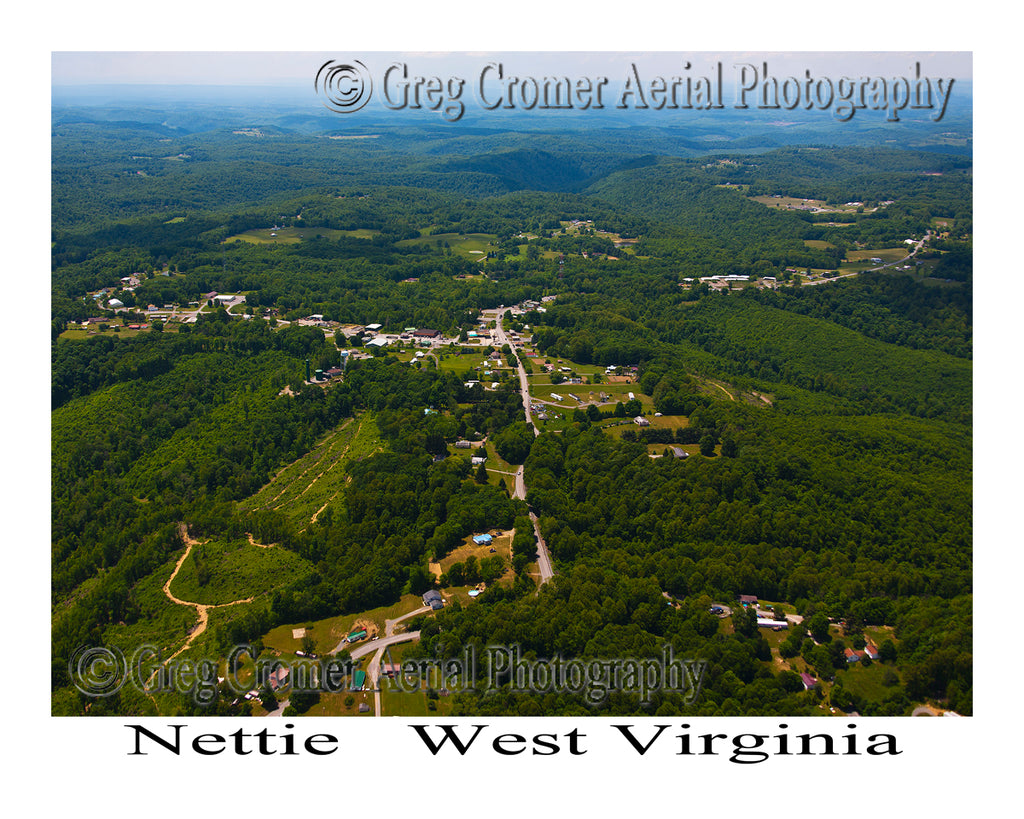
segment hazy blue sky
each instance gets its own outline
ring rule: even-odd
[[[52,56],[52,81],[53,85],[126,83],[287,85],[312,82],[317,68],[328,60],[359,59],[375,74],[394,61],[405,62],[413,72],[473,78],[488,61],[501,60],[512,70],[538,77],[547,74],[592,76],[611,73],[614,77],[633,61],[644,73],[668,75],[681,72],[684,60],[692,62],[690,73],[697,74],[720,62],[730,72],[733,64],[767,62],[772,74],[802,76],[805,69],[817,76],[911,76],[916,62],[920,62],[922,75],[952,77],[962,81],[972,79],[972,55],[968,52],[793,52],[752,51],[742,52],[713,51],[529,52],[392,52],[340,50],[333,52],[312,51],[292,52],[137,52],[131,51],[54,52]]]

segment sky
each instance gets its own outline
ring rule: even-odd
[[[802,76],[807,69],[815,76],[838,77],[843,76],[910,75],[919,61],[922,74],[968,80],[973,77],[972,54],[967,51],[783,52],[765,51],[685,51],[633,50],[585,51],[403,52],[353,49],[333,51],[266,52],[250,51],[83,51],[55,52],[52,57],[52,85],[119,84],[288,85],[311,82],[317,68],[329,59],[361,59],[374,72],[396,61],[408,64],[411,70],[421,74],[473,77],[489,62],[500,58],[525,75],[593,76],[617,71],[632,62],[651,74],[678,74],[688,60],[695,74],[721,62],[729,72],[734,64],[767,62],[772,74]]]

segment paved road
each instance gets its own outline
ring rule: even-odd
[[[554,574],[548,550],[540,531],[538,519],[534,513],[530,511],[529,515],[533,525],[538,547],[538,566],[542,584],[550,580]]]
[[[538,550],[538,566],[541,584],[548,582],[554,574],[549,552],[541,533],[536,515],[530,510],[530,517],[533,524]],[[525,369],[517,352],[520,389],[527,421],[532,425],[535,437],[541,432],[532,419],[528,379]],[[513,497],[525,500],[527,489],[524,478],[524,466],[520,465],[516,473]],[[508,308],[497,313],[495,334],[497,343],[502,345],[507,343],[511,346],[503,327],[503,319]]]
[[[540,431],[533,421],[531,410],[531,403],[529,393],[528,377],[522,362],[517,353],[519,382],[527,422],[533,426],[535,436],[539,435]],[[510,348],[514,347],[503,328],[503,319],[509,308],[505,308],[496,314],[495,341],[499,347],[508,344]]]
[[[343,650],[348,650],[353,660],[360,658],[379,649],[402,642],[418,639],[419,631],[386,636],[377,640],[363,641],[354,648],[350,648],[353,644],[348,643],[344,638],[330,653],[335,654]]]
[[[363,657],[370,653],[374,654],[368,665],[367,672],[374,695],[374,716],[382,716],[382,704],[379,683],[380,667],[386,648],[394,644],[415,640],[419,638],[420,631],[395,634],[395,628],[400,622],[431,611],[431,606],[424,606],[394,619],[385,620],[385,637],[367,642],[361,644],[350,652],[351,657],[355,660]],[[344,639],[334,653],[350,645]]]
[[[873,272],[900,265],[913,258],[922,248],[925,242],[930,238],[932,234],[931,230],[928,230],[923,238],[917,242],[907,256],[900,259],[861,271],[849,273],[827,278],[820,278],[813,281],[806,281],[802,282],[802,286],[814,286],[837,281],[844,278],[854,277],[863,272]]]

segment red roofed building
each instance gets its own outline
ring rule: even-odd
[[[800,677],[806,690],[810,690],[818,687],[819,685],[817,680],[807,672],[801,672]]]

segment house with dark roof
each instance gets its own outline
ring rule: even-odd
[[[751,605],[757,606],[758,599],[756,595],[744,595],[739,595],[739,600],[740,604],[744,606]]]
[[[437,590],[431,589],[425,593],[422,597],[424,605],[429,605],[434,611],[443,608],[444,602],[441,594]]]

